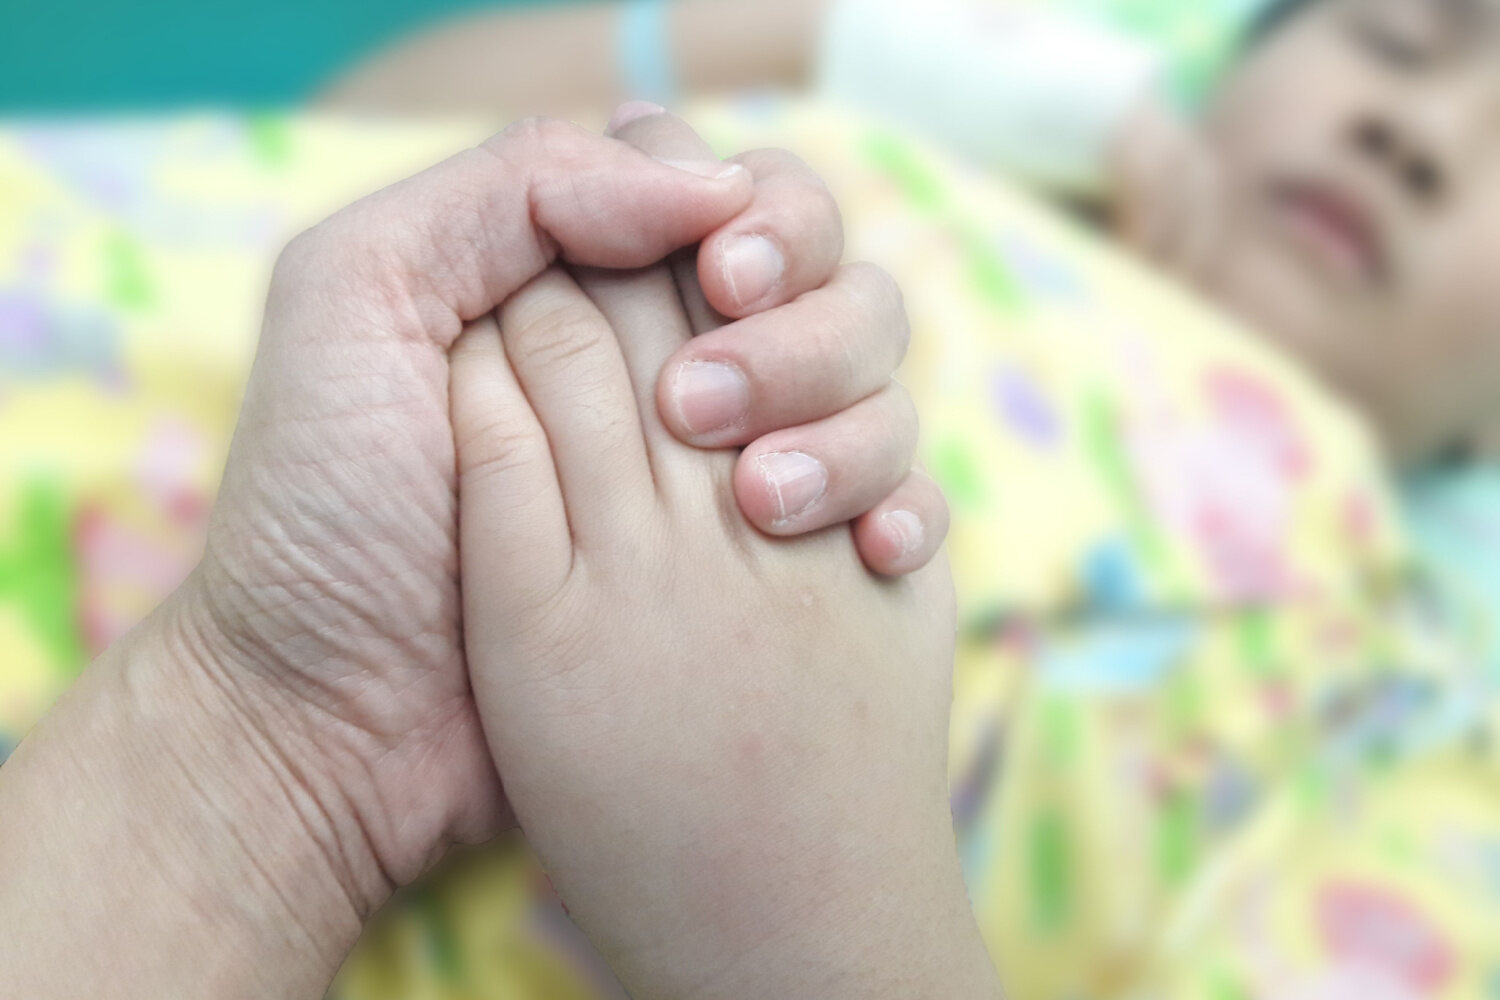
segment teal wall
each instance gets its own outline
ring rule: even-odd
[[[157,0],[0,0],[0,113],[108,110],[214,105],[280,106],[302,99],[358,58],[446,15],[483,7],[524,6],[529,0]]]

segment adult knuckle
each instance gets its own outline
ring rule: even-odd
[[[395,329],[420,328],[413,288],[411,267],[404,258],[414,252],[413,241],[404,229],[380,217],[375,206],[359,201],[293,238],[282,250],[273,266],[269,297],[271,307],[296,306],[312,302],[337,303],[341,310],[382,317],[382,322]]]
[[[838,202],[824,178],[798,155],[784,148],[755,149],[733,159],[752,171],[762,183],[784,184],[795,189],[807,200],[803,207],[841,222],[841,212]]]
[[[844,223],[840,205],[832,193],[820,180],[814,196],[815,202],[815,211],[823,216],[833,236],[835,252],[841,254],[844,246]]]
[[[802,351],[818,363],[805,367],[819,371],[819,381],[837,388],[839,396],[848,397],[869,380],[865,373],[868,349],[864,332],[865,326],[857,306],[853,302],[832,299],[824,301],[818,321],[808,325],[816,332],[802,342]]]
[[[892,315],[893,321],[889,327],[892,336],[891,340],[893,351],[892,360],[895,367],[899,367],[905,359],[909,351],[913,335],[909,318],[903,308]]]
[[[295,289],[305,286],[317,273],[327,254],[327,242],[322,225],[304,231],[293,237],[280,252],[273,266],[271,284],[273,291]]]
[[[546,116],[532,116],[516,121],[478,147],[531,187],[533,197],[549,188],[568,187],[582,163],[583,147],[579,140],[585,133],[573,123]]]
[[[575,134],[575,126],[562,120],[547,116],[536,115],[521,118],[512,123],[484,144],[491,152],[499,152],[514,148],[547,150],[563,142],[565,137]]]
[[[626,126],[617,137],[646,152],[665,151],[684,141],[698,139],[697,133],[685,120],[670,114],[658,114],[640,118]]]
[[[799,176],[800,185],[809,203],[811,217],[830,224],[841,234],[843,229],[842,211],[837,199],[822,177],[808,169]]]
[[[818,177],[803,159],[788,149],[781,147],[765,147],[749,150],[734,158],[758,175],[788,175]]]
[[[893,377],[886,384],[881,393],[886,405],[897,420],[915,425],[919,418],[919,412],[909,390]]]
[[[877,307],[885,311],[904,312],[905,306],[904,294],[899,283],[889,271],[878,265],[868,262],[857,262],[851,265],[857,281],[867,295],[876,303]]]
[[[919,411],[909,392],[897,382],[892,381],[885,391],[893,425],[901,431],[901,441],[907,451],[914,451],[920,432],[921,419]]]
[[[336,216],[294,237],[282,250],[273,265],[267,300],[267,315],[299,312],[310,307],[323,308],[335,303],[340,310],[347,310],[353,302],[359,309],[376,308],[375,301],[381,297],[381,289],[372,279],[375,268],[345,230],[347,226]]]
[[[899,364],[904,358],[909,348],[912,333],[902,290],[894,276],[884,268],[868,262],[858,262],[848,265],[847,273],[851,284],[851,293],[867,311],[866,316],[872,316],[879,321],[878,328],[885,332],[894,351],[894,363]]]

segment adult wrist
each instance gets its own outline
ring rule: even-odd
[[[253,652],[229,636],[206,610],[201,583],[194,577],[140,629],[139,646],[129,640],[117,662],[123,696],[146,740],[152,733],[163,760],[174,761],[198,800],[215,808],[228,830],[250,821],[267,825],[261,845],[245,844],[247,861],[284,864],[289,876],[307,879],[323,898],[308,898],[319,912],[335,908],[353,914],[362,924],[396,888],[371,838],[359,804],[371,796],[348,777],[359,769],[329,733],[333,720],[310,718],[307,704],[295,691],[278,689],[273,678],[249,663]],[[280,857],[257,858],[275,849]]]
[[[336,804],[297,782],[265,721],[245,713],[236,693],[215,681],[214,644],[193,619],[190,593],[180,594],[99,659],[0,770],[0,883],[8,886],[0,912],[0,932],[13,959],[0,958],[0,978],[21,995],[142,997],[207,995],[224,998],[321,996],[381,895],[382,877],[338,839]]]

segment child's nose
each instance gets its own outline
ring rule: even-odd
[[[1442,197],[1447,182],[1445,172],[1436,159],[1420,149],[1418,144],[1399,134],[1393,124],[1379,116],[1369,115],[1356,120],[1350,132],[1351,143],[1359,153],[1390,173],[1400,187],[1419,201],[1430,202]]]

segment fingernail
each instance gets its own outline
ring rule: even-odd
[[[757,459],[757,464],[770,492],[776,507],[775,524],[782,525],[802,515],[825,495],[828,484],[827,471],[821,462],[803,453],[789,452],[764,455]]]
[[[720,180],[730,178],[743,171],[744,167],[739,164],[732,164],[717,160],[701,161],[690,161],[658,158],[660,162],[668,166],[700,176]]]
[[[905,510],[896,510],[887,513],[881,517],[882,522],[892,534],[896,536],[901,545],[900,557],[906,557],[917,551],[923,543],[925,529],[920,518],[915,513]]]
[[[742,372],[734,365],[715,362],[686,362],[677,369],[673,379],[672,392],[680,420],[686,429],[696,436],[728,429],[744,421],[749,411],[749,385]]]
[[[781,281],[785,267],[783,255],[775,243],[764,236],[750,235],[735,238],[727,243],[721,254],[721,264],[725,281],[731,296],[740,307],[747,307],[759,301]]]
[[[629,124],[639,119],[655,115],[664,114],[667,110],[662,106],[645,100],[636,100],[623,103],[614,112],[605,130],[605,136],[612,137]]]

